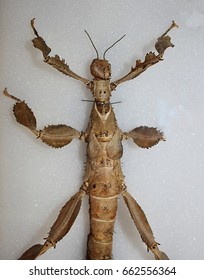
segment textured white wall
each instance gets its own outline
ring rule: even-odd
[[[36,17],[36,28],[52,49],[52,54],[58,54],[64,58],[73,70],[83,76],[90,78],[89,66],[95,54],[83,30],[88,30],[100,53],[125,33],[125,38],[107,53],[107,57],[112,65],[112,76],[114,80],[127,73],[137,58],[143,59],[147,51],[153,50],[157,38],[161,35],[174,19],[181,28],[172,30],[170,34],[176,48],[167,50],[164,61],[151,68],[136,79],[120,86],[114,94],[112,100],[123,102],[114,106],[119,125],[124,132],[141,125],[156,126],[164,132],[167,140],[149,150],[140,149],[130,141],[124,142],[123,168],[129,192],[135,197],[144,210],[153,229],[156,239],[171,259],[204,259],[204,253],[204,174],[204,108],[204,78],[203,53],[204,31],[204,4],[203,0],[191,1],[165,1],[105,0],[101,1],[87,0],[30,1],[24,0],[18,1],[6,0],[0,2],[0,90],[7,86],[10,93],[26,101],[35,113],[39,129],[48,124],[66,123],[80,130],[84,130],[87,124],[91,105],[80,100],[90,98],[90,94],[81,83],[65,76],[43,63],[40,52],[33,48],[31,41],[33,35],[29,24],[31,18]],[[0,102],[0,259],[16,259],[31,245],[42,242],[63,205],[80,187],[84,170],[85,152],[85,144],[77,140],[62,149],[55,150],[35,139],[31,133],[16,123],[12,114],[13,102],[1,94]],[[120,199],[114,238],[114,248],[113,255],[115,259],[152,259],[151,253],[147,254],[122,199]],[[82,209],[70,233],[55,248],[40,258],[44,259],[81,259],[85,258],[87,234],[89,230],[88,209],[88,202],[85,198]]]

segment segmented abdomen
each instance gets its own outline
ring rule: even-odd
[[[87,149],[87,161],[86,170],[84,178],[84,183],[88,186],[87,193],[89,195],[90,209],[90,233],[88,237],[87,259],[95,259],[99,260],[112,258],[112,244],[114,228],[114,224],[117,210],[117,204],[118,196],[123,188],[124,184],[124,180],[121,168],[120,159],[122,155],[122,146],[121,141],[122,135],[120,130],[117,125],[113,111],[110,104],[99,112],[95,103],[94,104],[90,119],[89,125],[85,133],[88,144]],[[102,112],[107,111],[106,114]]]
[[[93,196],[90,195],[90,233],[88,237],[87,259],[93,259],[97,260],[104,259],[112,259],[112,245],[114,226],[115,218],[117,210],[117,201],[118,195],[110,197],[105,198]]]

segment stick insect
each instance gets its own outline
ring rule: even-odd
[[[155,241],[152,230],[142,209],[136,201],[127,190],[125,183],[120,161],[123,153],[122,140],[131,138],[137,146],[147,149],[155,145],[161,140],[165,140],[163,133],[156,128],[144,126],[137,127],[128,132],[122,132],[117,123],[110,100],[112,92],[116,89],[119,84],[128,81],[137,77],[148,68],[161,61],[166,49],[173,46],[171,39],[167,34],[172,28],[177,27],[176,23],[173,21],[171,25],[162,36],[158,38],[155,47],[158,54],[151,52],[147,53],[143,62],[137,59],[135,66],[131,68],[129,73],[117,80],[111,82],[111,66],[105,56],[108,50],[121,40],[125,35],[108,48],[103,55],[103,59],[100,59],[98,52],[89,34],[85,31],[89,38],[96,52],[97,57],[93,60],[90,66],[90,71],[94,80],[89,80],[73,72],[65,62],[58,55],[50,56],[51,49],[47,45],[43,38],[38,33],[34,24],[35,19],[31,19],[31,26],[35,37],[32,41],[35,48],[39,49],[42,53],[45,62],[64,74],[81,82],[90,90],[94,98],[93,105],[87,129],[81,132],[69,126],[63,124],[55,125],[50,125],[41,130],[37,130],[37,124],[36,119],[32,111],[25,102],[10,94],[5,87],[4,94],[15,101],[16,101],[13,110],[17,122],[29,129],[38,138],[48,145],[55,148],[60,148],[69,144],[74,138],[87,142],[87,159],[85,173],[83,178],[83,182],[77,193],[71,197],[69,201],[64,205],[59,214],[57,219],[52,226],[44,244],[36,244],[23,253],[19,259],[35,259],[52,247],[68,233],[74,222],[79,212],[82,200],[85,194],[89,196],[90,232],[88,236],[86,258],[96,260],[105,260],[112,259],[112,245],[115,219],[117,210],[117,203],[119,195],[122,196],[143,242],[146,244],[148,250],[151,250],[154,255],[155,259],[168,259],[167,255],[158,248],[159,243]]]

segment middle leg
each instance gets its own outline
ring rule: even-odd
[[[25,102],[14,96],[9,94],[6,88],[5,89],[3,94],[11,99],[16,101],[16,103],[13,108],[13,112],[15,116],[17,122],[26,127],[27,128],[45,143],[50,146],[54,148],[60,148],[70,143],[74,138],[81,139],[81,133],[77,130],[71,127],[64,124],[54,125],[49,125],[43,129],[38,131],[37,126],[37,122],[35,116],[32,111]]]

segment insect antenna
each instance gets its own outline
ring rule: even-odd
[[[93,42],[89,34],[86,30],[84,30],[88,37],[91,42],[91,43],[95,50],[97,55],[97,59],[99,59],[99,55],[98,51]]]
[[[110,49],[120,41],[126,36],[126,34],[124,35],[110,46],[110,47],[106,49],[103,55],[103,59],[105,60],[105,55],[109,49]]]

